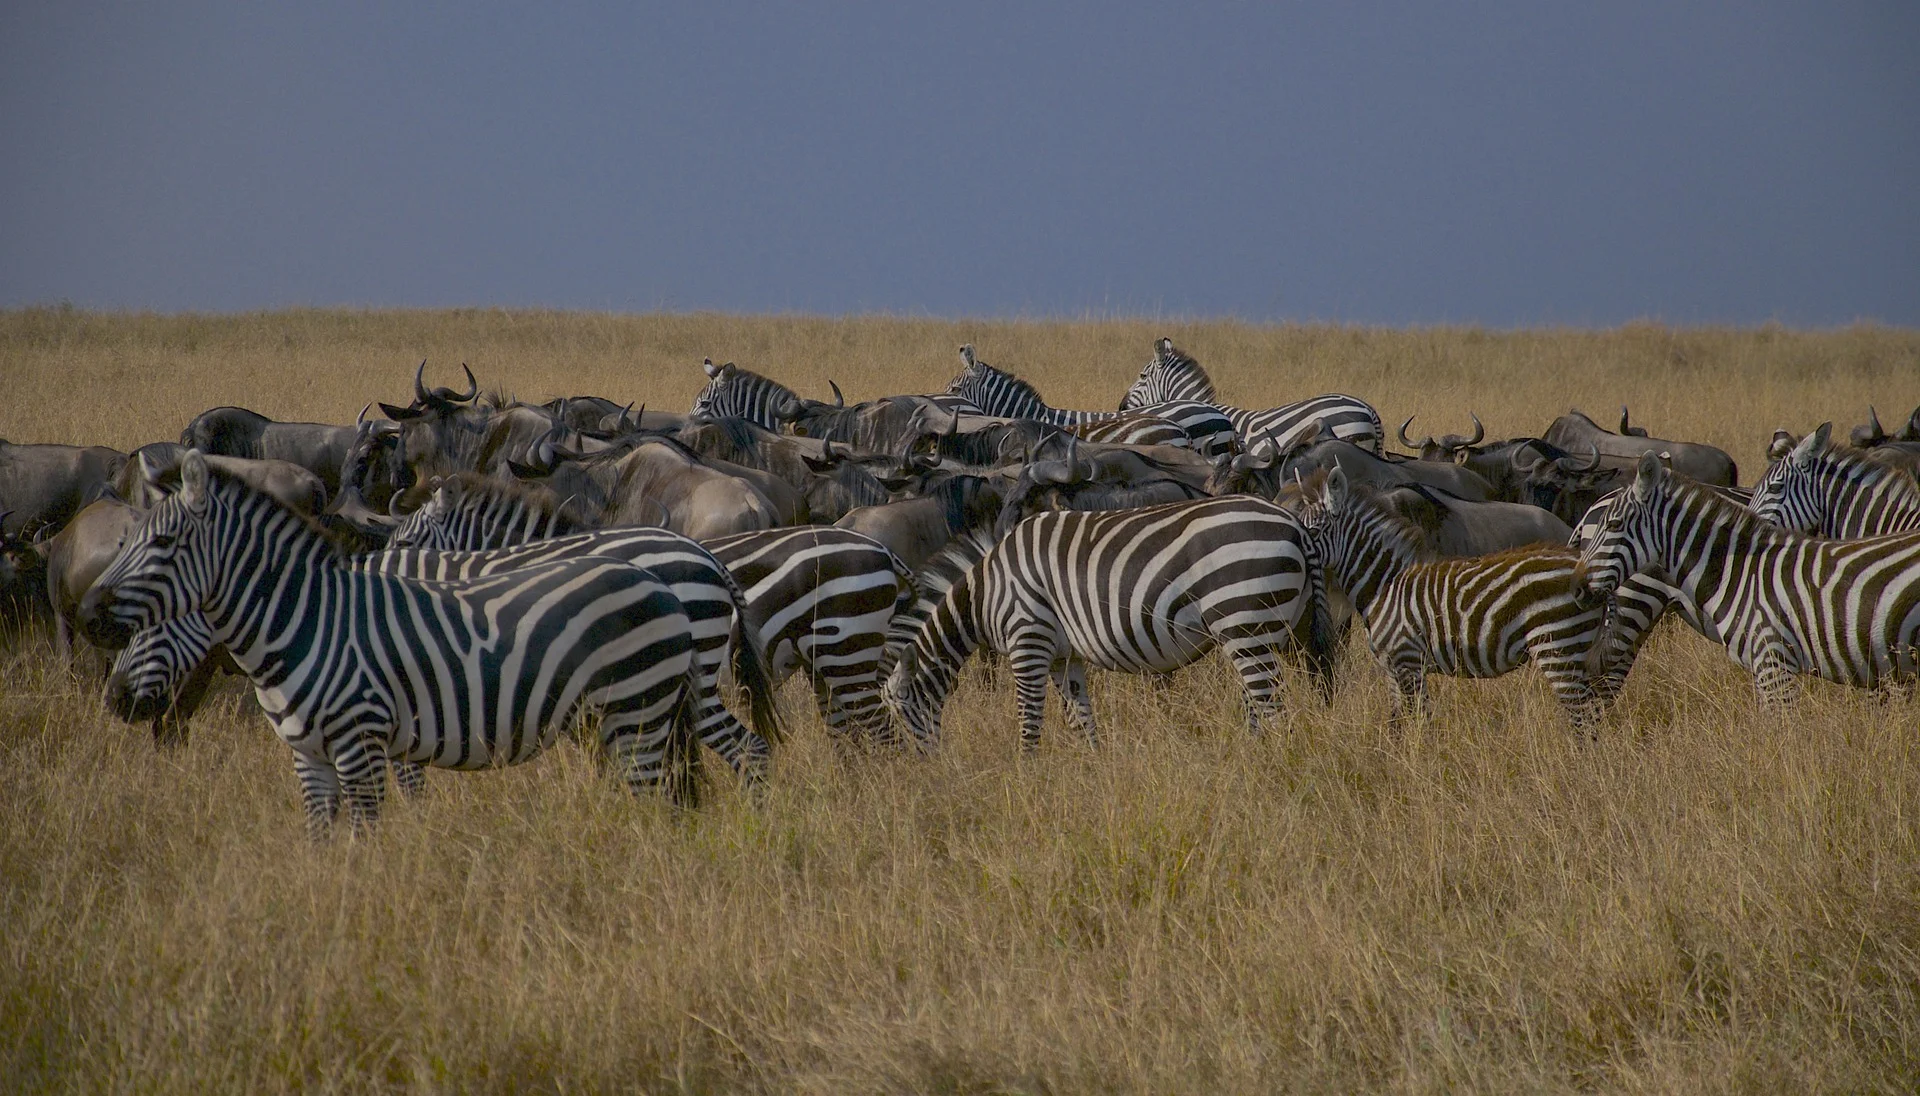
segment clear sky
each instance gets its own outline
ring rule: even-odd
[[[1608,325],[1643,316],[1677,322],[1920,323],[1920,4],[1638,2],[1125,4],[483,4],[105,4],[18,0],[0,12],[0,306],[67,300],[85,307],[224,310],[290,305],[505,306],[1001,316],[1146,314],[1366,322]]]

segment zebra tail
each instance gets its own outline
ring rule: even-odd
[[[667,740],[662,759],[669,795],[675,804],[688,809],[698,809],[701,797],[701,785],[699,767],[701,740],[698,727],[700,671],[696,661],[690,665],[682,684],[681,695],[672,717],[672,728]]]
[[[761,637],[749,623],[744,592],[723,568],[721,573],[728,574],[730,594],[734,605],[734,620],[731,640],[733,653],[732,671],[736,684],[747,692],[749,703],[749,721],[753,730],[772,747],[784,742],[785,730],[780,716],[775,689]]]

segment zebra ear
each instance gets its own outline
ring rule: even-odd
[[[1330,512],[1337,513],[1343,510],[1350,496],[1349,486],[1346,474],[1338,464],[1327,474],[1322,491],[1322,502]]]
[[[1643,500],[1648,497],[1657,485],[1667,477],[1668,472],[1658,453],[1651,451],[1642,455],[1637,466],[1636,477],[1631,489],[1636,500]]]
[[[711,378],[715,377],[720,373],[720,368],[715,365],[711,358],[706,358],[703,363],[703,369],[706,375]]]
[[[1818,454],[1825,451],[1829,443],[1832,426],[1831,422],[1824,422],[1799,443],[1790,454],[1790,458],[1796,468],[1806,468]]]
[[[182,461],[180,470],[182,486],[178,496],[189,509],[198,512],[205,508],[208,491],[208,467],[204,455],[197,449],[189,449]]]

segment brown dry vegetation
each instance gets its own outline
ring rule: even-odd
[[[1331,709],[1298,688],[1288,724],[1256,742],[1245,737],[1231,675],[1207,660],[1162,692],[1137,679],[1096,675],[1092,690],[1108,738],[1093,751],[1053,724],[1038,755],[1019,757],[1008,689],[969,678],[949,708],[944,752],[928,760],[834,749],[795,683],[786,707],[799,728],[762,796],[724,785],[698,814],[624,796],[572,745],[518,771],[434,777],[424,799],[395,803],[371,836],[307,842],[286,750],[263,729],[250,697],[231,687],[168,756],[101,711],[91,683],[56,670],[38,633],[0,651],[0,1075],[19,1088],[163,1091],[317,1089],[1074,1090],[1914,1090],[1920,1086],[1920,704],[1819,687],[1787,720],[1758,714],[1746,675],[1690,632],[1668,631],[1644,655],[1597,749],[1574,745],[1538,676],[1438,684],[1435,716],[1398,741],[1383,729],[1388,694],[1373,665],[1350,653]],[[126,445],[174,435],[195,411],[230,401],[283,417],[348,420],[367,399],[405,400],[414,362],[452,384],[464,359],[484,382],[530,398],[589,392],[683,409],[699,386],[700,358],[735,359],[823,397],[830,376],[852,396],[935,389],[953,373],[960,341],[1031,378],[1059,405],[1111,407],[1163,331],[1206,363],[1228,399],[1254,406],[1331,389],[1367,396],[1393,421],[1418,411],[1417,432],[1462,429],[1472,407],[1497,435],[1536,432],[1570,404],[1612,422],[1624,400],[1654,432],[1711,441],[1732,450],[1750,482],[1771,429],[1912,408],[1920,334],[1880,329],[1485,332],[1136,322],[1038,323],[471,312],[159,317],[38,311],[0,315],[0,437]]]

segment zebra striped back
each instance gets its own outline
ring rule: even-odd
[[[767,430],[778,431],[781,423],[794,419],[802,407],[800,397],[792,390],[764,376],[738,367],[732,362],[716,367],[709,358],[703,366],[710,380],[694,401],[688,417],[694,420],[713,420],[725,418],[745,419]]]
[[[977,564],[959,575],[904,649],[888,680],[888,698],[910,731],[925,744],[938,740],[941,708],[962,665],[981,644],[1006,655],[1016,685],[1024,743],[1037,744],[1048,679],[1063,691],[1071,720],[1092,738],[1094,727],[1084,679],[1086,665],[1137,673],[1170,671],[1186,665],[1217,645],[1233,661],[1246,691],[1249,728],[1256,731],[1278,704],[1279,651],[1301,641],[1324,681],[1331,654],[1319,568],[1293,515],[1269,502],[1239,496],[1119,511],[1043,513],[1023,520]]]
[[[310,819],[319,828],[332,821],[344,793],[357,821],[371,821],[379,809],[389,754],[444,767],[474,769],[528,760],[587,710],[599,711],[601,743],[636,788],[656,784],[692,756],[692,640],[688,617],[671,591],[651,573],[616,559],[589,557],[524,568],[465,583],[425,583],[354,569],[316,526],[238,481],[210,471],[196,450],[183,463],[183,491],[155,508],[89,596],[88,616],[133,631],[201,611],[211,633],[247,672],[276,731],[295,751]]]
[[[971,344],[959,348],[964,370],[947,386],[946,394],[964,399],[989,416],[1035,420],[1061,426],[1071,426],[1120,417],[1119,413],[1055,409],[1045,404],[1031,383],[976,358]]]
[[[1384,431],[1378,411],[1365,401],[1344,394],[1325,394],[1291,404],[1263,410],[1241,409],[1220,403],[1212,381],[1195,359],[1174,347],[1170,339],[1162,337],[1155,344],[1155,357],[1124,395],[1120,405],[1122,411],[1148,408],[1171,401],[1192,400],[1208,402],[1227,416],[1244,450],[1265,442],[1270,437],[1283,447],[1308,431],[1319,432],[1321,422],[1334,437],[1369,449],[1377,455],[1382,451]]]
[[[1915,673],[1916,642],[1920,642],[1920,532],[1848,541],[1820,540],[1774,526],[1701,486],[1675,475],[1651,454],[1641,459],[1635,480],[1609,512],[1601,533],[1582,556],[1593,590],[1608,593],[1636,573],[1658,567],[1701,613],[1703,633],[1725,644],[1731,656],[1754,673],[1762,701],[1772,704],[1788,701],[1796,690],[1794,675],[1808,672],[1839,683],[1871,688]]]
[[[391,547],[443,550],[474,550],[499,548],[586,531],[593,526],[544,487],[507,482],[473,472],[431,480],[432,492],[424,503],[400,521],[387,541]]]
[[[1749,507],[1758,517],[1795,531],[1837,539],[1857,539],[1920,530],[1920,484],[1904,471],[1849,450],[1828,448],[1830,424],[1824,424],[1771,466],[1755,488]]]

